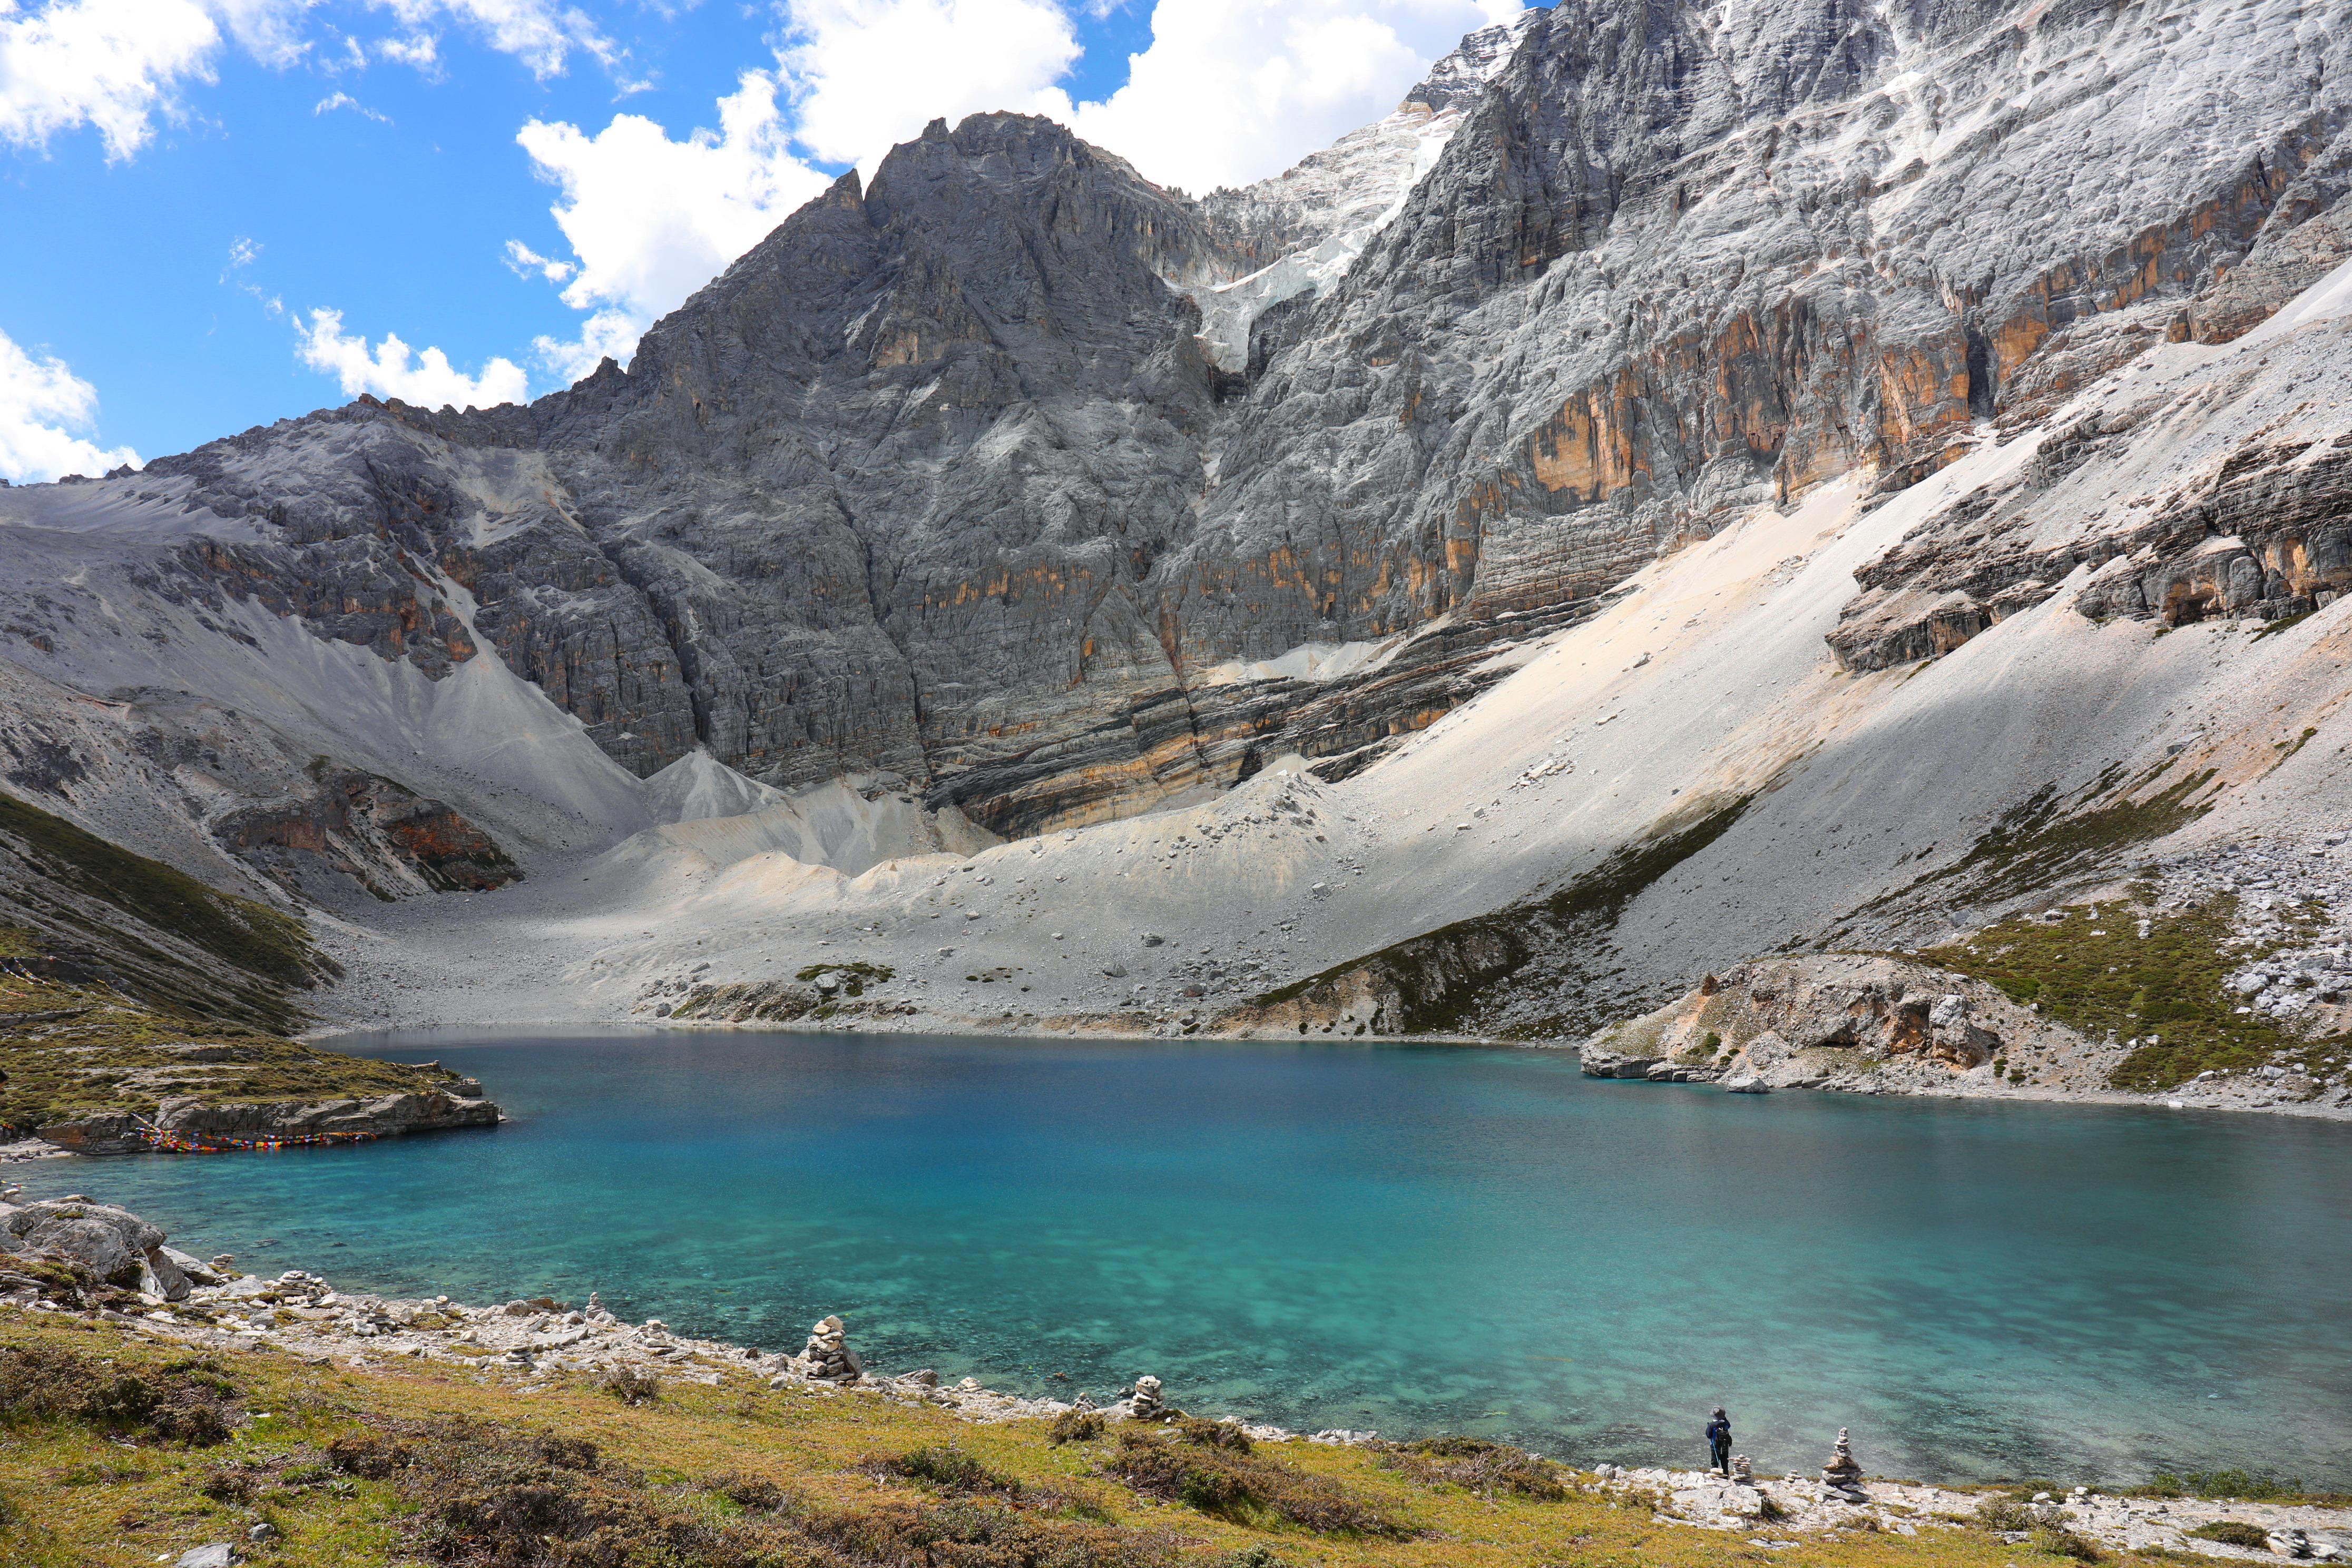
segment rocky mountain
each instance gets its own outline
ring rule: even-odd
[[[1192,199],[1044,121],[999,113],[940,123],[794,215],[614,364],[528,407],[433,412],[364,399],[100,480],[0,492],[0,753],[12,790],[226,888],[405,931],[412,891],[468,888],[467,909],[523,910],[597,1006],[676,1005],[688,991],[644,910],[751,944],[696,983],[772,1002],[778,951],[849,938],[943,989],[875,1003],[994,1017],[998,984],[1045,984],[1072,1010],[1248,1004],[1258,1025],[1567,1029],[1791,943],[1922,941],[2098,874],[2173,835],[2221,832],[2261,791],[2280,823],[2336,797],[2317,765],[2339,714],[2352,422],[2343,324],[2352,307],[2352,34],[2297,0],[1769,0],[1740,9],[1572,0],[1468,37],[1395,112],[1261,185]]]

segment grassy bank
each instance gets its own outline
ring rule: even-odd
[[[194,1020],[157,1010],[110,989],[0,973],[0,1135],[22,1137],[45,1125],[100,1112],[126,1110],[152,1118],[162,1100],[193,1095],[215,1103],[315,1102],[447,1088],[455,1074],[326,1052],[240,1025]]]
[[[24,1568],[132,1568],[211,1541],[236,1540],[257,1563],[349,1568],[394,1563],[596,1564],[607,1568],[1276,1568],[1276,1564],[1360,1563],[1410,1568],[1692,1568],[1732,1563],[1978,1565],[2057,1563],[2064,1542],[2011,1544],[1978,1525],[1902,1535],[1853,1531],[1773,1552],[1722,1532],[1657,1523],[1643,1500],[1612,1502],[1581,1493],[1575,1472],[1484,1444],[1382,1449],[1237,1442],[1231,1428],[1181,1424],[1150,1433],[1067,1418],[979,1426],[922,1404],[803,1387],[778,1391],[737,1374],[715,1387],[667,1381],[655,1398],[633,1405],[582,1377],[525,1392],[478,1374],[418,1363],[366,1372],[312,1367],[275,1351],[194,1356],[110,1322],[11,1312],[0,1319],[0,1557]]]
[[[1995,986],[2016,1002],[2030,1004],[2094,1040],[2107,1035],[2143,1041],[2111,1073],[2113,1087],[2147,1093],[2174,1087],[2203,1071],[2244,1072],[2289,1049],[2320,1066],[2322,1077],[2342,1064],[2352,1041],[2308,1042],[2258,1015],[2239,1010],[2242,999],[2224,985],[2231,972],[2276,950],[2278,943],[2246,940],[2235,931],[2235,900],[2226,896],[2200,906],[2161,913],[2133,898],[2068,908],[2060,921],[2028,915],[2010,919],[1962,941],[1926,951],[1918,956]]]

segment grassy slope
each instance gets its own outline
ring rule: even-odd
[[[2242,1071],[2267,1062],[2277,1050],[2294,1048],[2314,1062],[2340,1063],[2352,1041],[2309,1044],[2262,1017],[2235,1011],[2242,999],[2223,988],[2228,974],[2274,948],[2240,939],[2232,930],[2233,900],[2224,898],[2200,907],[2159,915],[2134,899],[2072,907],[2060,923],[2020,916],[1919,956],[1988,983],[2020,1003],[2038,1003],[2046,1013],[2090,1037],[2158,1038],[2130,1053],[2111,1075],[2116,1088],[2148,1092],[2170,1088],[2206,1069]]]
[[[373,1097],[446,1086],[452,1074],[325,1052],[239,1025],[198,1022],[165,1014],[109,990],[0,974],[0,1135],[27,1133],[38,1126],[98,1110],[131,1110],[152,1117],[161,1099],[196,1095],[217,1103],[313,1102],[352,1097]]]
[[[130,852],[13,796],[0,793],[0,921],[10,925],[7,952],[89,952],[117,973],[126,989],[155,1007],[284,1031],[300,1017],[290,993],[336,971],[333,963],[314,947],[301,921],[253,900],[221,892],[163,863]]]
[[[1728,1563],[2026,1568],[2062,1560],[1974,1530],[1924,1530],[1916,1537],[1859,1533],[1771,1553],[1730,1534],[1654,1523],[1646,1508],[1612,1505],[1570,1491],[1565,1501],[1484,1495],[1411,1479],[1372,1452],[1295,1444],[1260,1446],[1255,1458],[1320,1478],[1392,1516],[1410,1532],[1402,1538],[1315,1532],[1266,1519],[1225,1519],[1139,1495],[1105,1472],[1118,1451],[1115,1436],[1053,1447],[1043,1421],[977,1426],[936,1409],[866,1395],[772,1390],[740,1376],[715,1388],[669,1383],[657,1401],[633,1408],[582,1383],[531,1393],[441,1367],[353,1372],[310,1368],[280,1352],[240,1352],[221,1361],[250,1420],[219,1447],[194,1449],[144,1438],[129,1447],[78,1419],[0,1417],[1,1561],[28,1568],[131,1568],[270,1521],[283,1537],[251,1552],[257,1563],[345,1568],[416,1561],[491,1562],[480,1550],[426,1549],[439,1500],[420,1494],[413,1471],[377,1480],[336,1470],[324,1451],[338,1436],[471,1429],[488,1476],[540,1433],[590,1440],[603,1456],[593,1484],[606,1507],[634,1500],[657,1527],[595,1552],[541,1499],[549,1525],[505,1562],[688,1567],[724,1563],[842,1563],[840,1542],[866,1542],[846,1560],[890,1568],[1115,1568],[1127,1564],[1242,1568],[1272,1563],[1381,1564],[1386,1568],[1692,1568]],[[935,1487],[877,1472],[870,1460],[952,1445],[995,1476],[1014,1479],[1047,1550],[1016,1552],[938,1542],[942,1500]],[[0,1346],[60,1345],[135,1373],[176,1354],[107,1324],[12,1314],[0,1318]],[[798,1547],[770,1558],[714,1555],[704,1531],[770,1527],[828,1531],[829,1557]],[[883,1550],[879,1533],[856,1523],[892,1517],[916,1520],[929,1550]],[[538,1481],[581,1494],[591,1482],[540,1465]],[[791,1500],[782,1514],[761,1508],[765,1481]]]

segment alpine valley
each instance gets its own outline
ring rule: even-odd
[[[1466,38],[1388,116],[1254,187],[1187,195],[1041,119],[993,112],[929,128],[803,207],[646,334],[635,355],[526,406],[433,410],[365,398],[108,475],[0,491],[0,924],[36,1029],[89,1029],[91,1001],[218,1030],[143,1092],[160,1108],[252,1040],[357,1026],[627,1022],[1143,1035],[1432,1035],[1585,1046],[1587,1073],[1918,1093],[2162,1100],[2343,1117],[2352,997],[2352,19],[2332,0],[1567,0]],[[479,1120],[479,1086],[425,1069],[345,1085],[349,1126]],[[149,1113],[66,1095],[26,1117]]]

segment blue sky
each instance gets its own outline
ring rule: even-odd
[[[514,0],[0,0],[0,475],[20,482],[167,452],[368,391],[436,404],[542,395],[614,353],[846,166],[866,167],[931,117],[1003,107],[1053,114],[1164,182],[1197,189],[1261,177],[1384,111],[1461,33],[1516,10],[1516,0],[1136,0],[1106,7],[1055,0],[708,0],[674,8]]]

